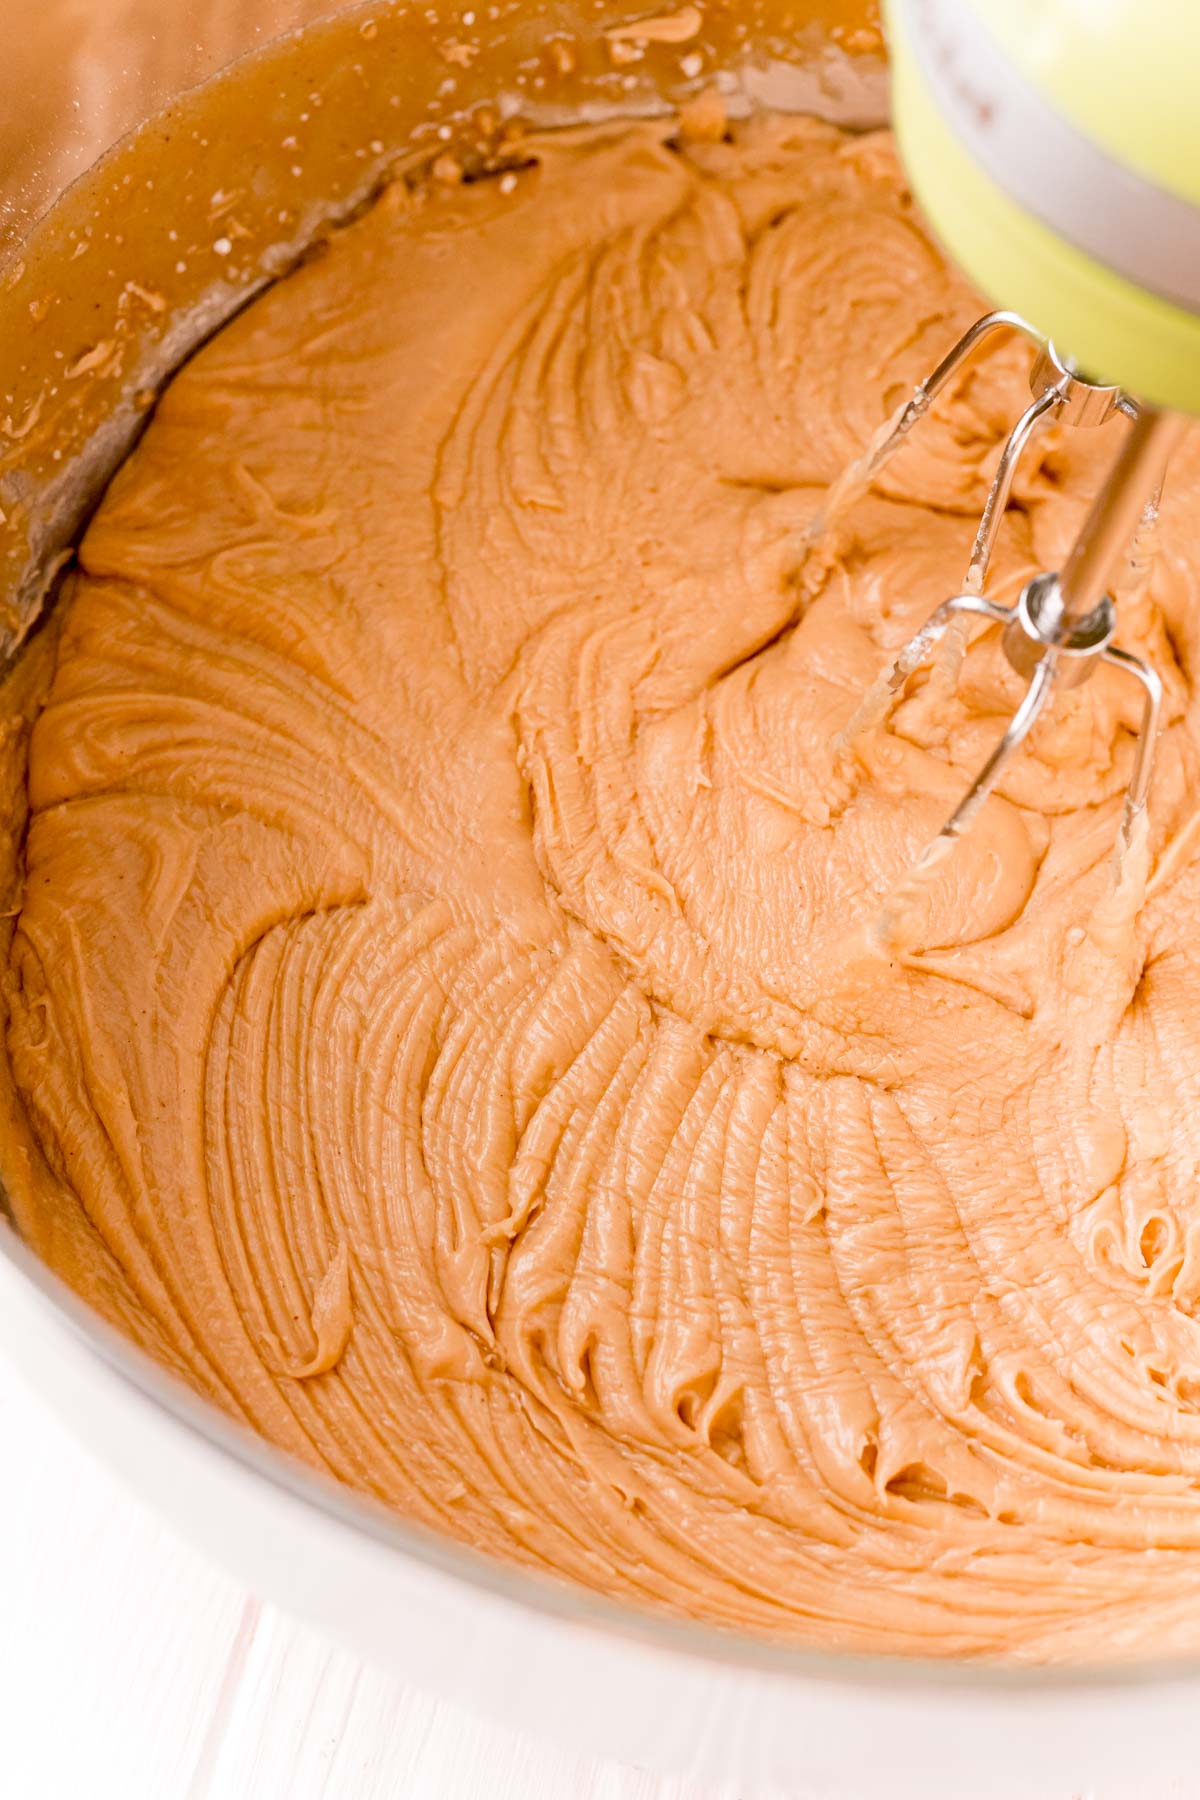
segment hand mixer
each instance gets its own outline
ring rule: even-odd
[[[917,670],[937,653],[952,674],[974,620],[998,624],[1007,661],[1029,685],[1003,736],[912,874],[932,869],[974,817],[1057,690],[1085,680],[1102,661],[1120,669],[1142,687],[1142,718],[1123,813],[1122,840],[1128,843],[1146,803],[1162,696],[1161,680],[1148,663],[1114,645],[1119,620],[1107,586],[1141,519],[1152,520],[1168,454],[1187,411],[1200,413],[1200,0],[883,0],[893,69],[893,112],[900,152],[915,192],[936,234],[980,289],[1015,309],[988,313],[964,334],[838,485],[861,491],[924,417],[939,393],[980,345],[1003,333],[1020,333],[1036,344],[1031,401],[1002,449],[961,590],[940,605],[870,689],[840,737],[843,744],[886,717]],[[1041,424],[1054,419],[1082,427],[1099,426],[1119,413],[1129,420],[1122,447],[1061,570],[1035,574],[1010,608],[983,592],[992,550],[1021,454]]]

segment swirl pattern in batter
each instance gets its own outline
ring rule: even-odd
[[[720,142],[676,142],[670,125],[617,126],[540,139],[513,183],[402,184],[220,333],[176,379],[85,536],[29,753],[24,879],[7,980],[11,1073],[29,1132],[4,1144],[4,1172],[22,1232],[79,1291],[203,1394],[287,1451],[471,1546],[640,1604],[816,1645],[1033,1659],[1200,1647],[1200,979],[1193,931],[1199,462],[1190,441],[1176,460],[1153,567],[1132,569],[1120,598],[1124,640],[1156,661],[1170,693],[1148,844],[1115,884],[1109,855],[1137,700],[1105,673],[1063,700],[922,901],[908,953],[887,958],[870,933],[879,906],[1000,731],[1017,686],[988,634],[970,648],[957,690],[931,678],[847,756],[833,741],[889,650],[958,583],[999,440],[1027,395],[1024,357],[1011,347],[984,360],[818,555],[805,534],[829,484],[978,308],[914,218],[886,136],[849,137],[811,120],[754,120]],[[996,590],[1059,560],[1114,439],[1044,437],[1007,520]]]

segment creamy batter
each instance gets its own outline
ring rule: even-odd
[[[466,1544],[636,1603],[815,1645],[1041,1659],[1200,1645],[1200,865],[1190,855],[1200,775],[1192,679],[1200,620],[1200,459],[1190,441],[1175,461],[1155,563],[1132,569],[1119,596],[1124,643],[1153,658],[1169,689],[1148,843],[1115,883],[1110,853],[1136,725],[1137,690],[1106,672],[1059,703],[965,842],[920,897],[904,955],[881,949],[872,921],[1000,731],[1020,689],[989,634],[970,648],[958,687],[920,680],[892,720],[840,752],[833,741],[888,653],[960,580],[1000,437],[1029,397],[1023,352],[985,358],[832,537],[805,535],[827,487],[979,308],[913,217],[887,136],[849,138],[813,121],[756,121],[720,141],[674,141],[670,124],[607,128],[540,141],[504,180],[402,184],[212,341],[174,381],[84,539],[28,755],[28,830],[8,968],[9,1056],[25,1135],[5,1132],[4,1174],[22,1232],[82,1294],[206,1396],[294,1455]],[[1005,526],[993,591],[1058,562],[1122,427],[1041,438]]]

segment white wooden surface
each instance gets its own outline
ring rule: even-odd
[[[0,1358],[0,1797],[9,1800],[388,1800],[736,1800],[730,1793],[659,1779],[615,1763],[601,1764],[504,1731],[407,1688],[255,1599],[175,1537],[95,1464],[44,1410],[10,1364]]]

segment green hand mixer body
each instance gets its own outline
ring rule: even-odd
[[[1187,413],[1200,414],[1200,4],[1183,0],[883,0],[892,67],[893,118],[902,160],[926,217],[952,257],[986,295],[1005,308],[976,321],[882,431],[848,479],[861,488],[897,450],[943,388],[981,344],[1002,333],[1019,333],[1037,345],[1029,406],[1014,426],[1000,457],[961,589],[938,608],[871,687],[841,736],[842,745],[886,717],[917,670],[937,654],[951,671],[977,621],[1001,626],[1004,653],[1029,685],[1000,742],[911,874],[918,881],[943,858],[985,801],[1056,690],[1082,681],[1104,660],[1142,686],[1142,724],[1125,801],[1121,839],[1128,843],[1146,806],[1162,686],[1152,666],[1114,645],[1118,618],[1107,587],[1141,522],[1153,520],[1168,454]],[[1022,451],[1045,421],[1097,427],[1119,412],[1130,421],[1119,453],[1061,570],[1036,574],[1009,608],[984,595],[989,560]],[[884,940],[899,933],[911,882],[887,902],[879,928]]]

